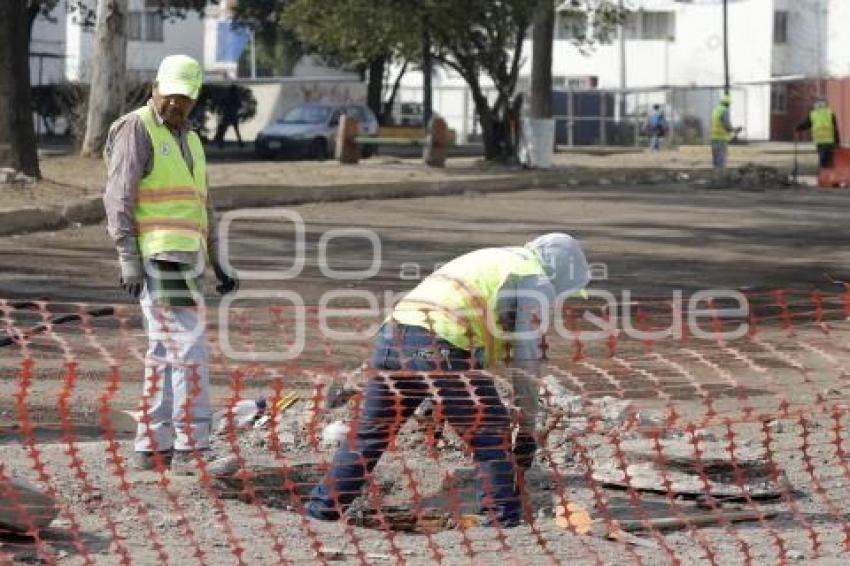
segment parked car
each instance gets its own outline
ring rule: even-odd
[[[255,151],[260,158],[289,157],[316,159],[326,159],[334,153],[337,130],[341,115],[346,114],[359,120],[359,135],[376,135],[378,131],[378,121],[371,109],[361,104],[337,104],[305,103],[293,108],[274,124],[263,129],[258,135],[255,141]],[[371,152],[364,152],[364,156],[368,157]]]

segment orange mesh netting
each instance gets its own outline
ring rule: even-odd
[[[316,307],[238,305],[225,312],[228,328],[208,309],[214,450],[228,465],[196,458],[194,475],[173,474],[165,457],[155,459],[152,471],[136,471],[131,462],[137,423],[149,420],[142,380],[147,343],[138,307],[1,301],[0,310],[0,563],[172,564],[474,562],[637,564],[765,564],[842,558],[850,549],[847,501],[850,494],[848,387],[850,294],[780,291],[748,293],[748,313],[731,313],[722,300],[706,302],[698,319],[669,299],[633,299],[615,306],[570,300],[564,310],[564,329],[546,334],[546,360],[536,381],[541,407],[537,460],[520,478],[521,525],[510,528],[479,512],[475,486],[489,494],[469,447],[472,438],[486,428],[497,437],[493,446],[510,454],[511,437],[482,406],[494,402],[476,388],[477,379],[494,380],[497,402],[512,406],[510,380],[500,372],[384,373],[388,408],[380,413],[389,446],[342,520],[322,523],[302,514],[307,497],[327,469],[337,445],[353,447],[368,380],[380,374],[365,367],[381,317],[356,314],[329,322]],[[466,415],[451,414],[447,377],[473,401]],[[401,398],[411,382],[427,403],[408,419]],[[266,410],[246,417],[244,401],[265,397]],[[589,325],[586,313],[612,326],[599,337],[600,324]],[[192,368],[193,389],[201,387],[199,368]]]

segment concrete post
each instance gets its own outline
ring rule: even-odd
[[[423,160],[426,165],[434,167],[444,167],[447,156],[450,136],[449,128],[445,120],[438,116],[434,116],[430,121],[423,152]]]
[[[346,164],[358,164],[360,155],[360,148],[355,139],[359,131],[359,124],[356,118],[346,115],[341,115],[338,127],[335,148],[335,158],[339,163]]]

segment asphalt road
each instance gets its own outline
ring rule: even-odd
[[[296,278],[247,281],[244,289],[297,291],[308,304],[317,304],[324,292],[342,289],[405,292],[436,265],[473,248],[494,245],[518,245],[537,234],[556,230],[569,232],[582,240],[597,279],[593,286],[618,292],[627,289],[641,296],[668,296],[672,290],[779,287],[839,289],[826,283],[824,273],[850,278],[850,227],[846,219],[850,196],[843,193],[772,189],[765,192],[714,191],[684,186],[642,187],[633,188],[609,186],[466,196],[313,204],[283,209],[267,209],[278,218],[235,220],[230,241],[235,265],[243,270],[286,270],[293,265],[297,247],[291,217],[301,218],[304,228],[304,267]],[[52,301],[127,302],[118,288],[114,250],[102,224],[53,232],[0,238],[0,298],[45,297]],[[354,271],[374,270],[375,275],[342,279],[323,273],[318,264],[324,248],[330,269]],[[353,235],[331,231],[354,228],[369,231]]]

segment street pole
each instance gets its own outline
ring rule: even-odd
[[[621,22],[619,28],[619,53],[620,65],[619,88],[620,92],[618,96],[618,102],[616,110],[617,115],[616,118],[619,122],[625,114],[625,103],[626,97],[625,92],[627,80],[626,57],[625,28],[625,23]],[[621,17],[624,10],[624,0],[619,0],[618,6]]]
[[[255,80],[257,76],[256,61],[256,51],[255,34],[255,30],[252,29],[250,37],[251,73],[251,78]]]
[[[728,30],[728,0],[723,0],[723,46],[724,68],[724,89],[727,96],[730,92],[730,82],[729,59]]]
[[[816,5],[816,47],[817,69],[817,93],[819,97],[823,95],[823,54],[822,7],[819,1]]]

